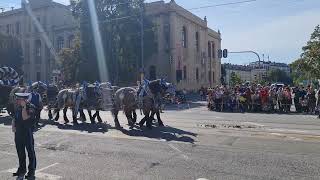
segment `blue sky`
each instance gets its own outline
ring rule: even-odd
[[[266,57],[269,55],[271,61],[275,61],[289,63],[298,58],[301,53],[301,47],[305,45],[309,38],[315,26],[320,23],[320,0],[256,0],[258,1],[247,3],[216,7],[190,11],[202,18],[207,15],[209,27],[215,30],[220,30],[222,34],[222,46],[230,51],[253,50]],[[203,6],[240,1],[242,0],[175,0],[176,3],[187,9]],[[233,54],[221,62],[227,62],[239,64],[247,64],[252,61],[256,61],[255,56],[243,54]],[[20,5],[20,0],[0,0],[0,6],[10,7],[14,6],[16,7]],[[68,4],[70,0],[54,0],[57,2]],[[155,0],[147,0],[147,2],[151,2]],[[164,0],[167,2],[170,0]]]

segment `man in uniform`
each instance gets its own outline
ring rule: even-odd
[[[23,179],[26,172],[26,156],[25,149],[27,150],[28,154],[29,161],[28,172],[26,179],[31,179],[29,180],[35,179],[36,161],[36,157],[34,147],[33,128],[34,122],[33,118],[34,118],[35,107],[28,101],[30,94],[28,93],[16,93],[16,102],[18,106],[16,110],[15,117],[12,124],[12,129],[15,134],[15,143],[19,161],[19,167],[16,173],[13,173],[13,176],[18,176],[18,179]]]

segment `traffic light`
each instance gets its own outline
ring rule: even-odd
[[[221,50],[222,49],[218,50],[218,58],[227,58],[228,56],[228,50],[227,49]]]
[[[229,50],[225,49],[223,51],[223,58],[227,58],[228,56],[228,51]]]
[[[221,49],[219,50],[218,51],[218,58],[220,58],[221,59],[223,54]]]

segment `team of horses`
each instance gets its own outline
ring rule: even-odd
[[[118,118],[119,111],[123,111],[128,121],[128,124],[132,129],[137,120],[137,115],[136,110],[140,110],[140,114],[144,116],[138,124],[143,127],[145,123],[148,128],[152,128],[153,115],[155,115],[156,113],[159,126],[164,126],[160,116],[160,107],[161,97],[166,94],[174,95],[175,91],[174,86],[162,79],[150,81],[145,80],[138,88],[132,87],[126,87],[120,88],[109,83],[95,83],[91,84],[85,83],[80,87],[74,88],[59,89],[56,85],[50,85],[40,82],[36,82],[28,86],[18,86],[14,87],[4,86],[0,85],[0,104],[0,108],[6,108],[9,114],[13,115],[15,111],[15,93],[20,92],[37,92],[40,96],[38,109],[39,117],[40,119],[40,113],[43,107],[47,107],[49,120],[58,121],[60,117],[60,111],[63,110],[63,118],[65,123],[70,123],[67,114],[69,108],[72,112],[72,120],[74,125],[78,125],[78,114],[80,114],[80,119],[84,121],[87,119],[83,110],[87,110],[91,123],[96,124],[96,118],[100,124],[103,121],[99,111],[110,110],[114,118],[114,121],[116,128],[121,128]]]

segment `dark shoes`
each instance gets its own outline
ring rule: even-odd
[[[35,180],[35,173],[33,172],[28,172],[28,173],[25,177],[25,179],[30,180]]]
[[[19,176],[17,177],[21,176],[23,177],[26,173],[26,171],[22,171],[18,170],[17,172],[13,173],[14,178],[15,176]]]

